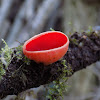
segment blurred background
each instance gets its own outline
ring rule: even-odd
[[[0,48],[3,47],[3,43],[2,43],[1,39],[3,39],[7,42],[10,47],[15,47],[19,45],[31,37],[35,35],[45,31],[49,31],[50,29],[51,28],[57,31],[61,31],[68,35],[76,31],[80,32],[88,30],[89,25],[90,26],[94,27],[95,30],[100,30],[100,0],[0,0]],[[74,74],[68,81],[69,85],[71,86],[65,94],[64,92],[64,100],[100,100],[100,62],[96,62],[98,63],[92,65],[86,69],[85,69]],[[44,100],[41,95],[41,92],[44,88],[44,86],[40,86],[39,88],[35,88],[27,91],[18,96],[20,96],[20,99],[15,99],[17,100],[22,100],[21,98],[24,98],[24,100]],[[9,96],[4,100],[16,100],[14,99],[16,96]],[[11,99],[9,98],[13,98],[13,99]]]

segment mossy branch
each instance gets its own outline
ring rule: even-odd
[[[63,70],[65,67],[66,65],[67,71],[66,76],[69,77],[77,71],[78,71],[87,67],[87,66],[100,60],[100,34],[95,32],[88,33],[90,34],[84,32],[80,34],[76,32],[68,38],[70,38],[70,43],[68,52],[65,55],[62,60],[60,60],[50,65],[46,66],[45,66],[42,64],[38,64],[33,61],[26,59],[22,52],[19,52],[18,54],[18,49],[16,48],[15,47],[16,53],[13,49],[13,54],[18,55],[13,57],[13,60],[11,56],[11,60],[10,63],[8,66],[4,75],[2,75],[2,79],[0,83],[0,98],[2,98],[8,95],[16,94],[14,95],[16,95],[21,92],[26,90],[27,89],[40,86],[41,85],[47,84],[55,80],[64,72]],[[21,47],[17,47],[20,48],[21,50]],[[61,62],[64,61],[66,62]],[[70,73],[71,70],[71,75]],[[60,69],[62,70],[59,70]]]

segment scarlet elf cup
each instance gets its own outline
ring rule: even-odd
[[[64,56],[68,49],[69,44],[69,40],[67,36],[63,33],[59,31],[46,31],[48,32],[44,32],[34,36],[25,42],[23,46],[23,52],[26,57],[32,60],[33,60],[38,63],[43,63],[44,65],[48,65],[53,63],[57,61]]]

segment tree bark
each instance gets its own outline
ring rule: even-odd
[[[91,32],[91,34],[86,33],[84,32],[80,34],[76,32],[74,34],[69,37],[70,41],[69,49],[68,51],[63,58],[63,59],[56,62],[50,65],[46,66],[45,66],[42,64],[38,64],[31,60],[29,65],[25,64],[24,59],[24,54],[23,56],[22,54],[23,58],[22,60],[17,59],[16,57],[12,59],[11,63],[10,63],[6,72],[6,75],[3,76],[3,78],[0,83],[0,98],[2,98],[8,95],[12,95],[14,94],[16,95],[21,92],[31,88],[37,87],[41,85],[47,84],[58,78],[62,72],[63,71],[58,71],[59,67],[61,69],[65,68],[64,67],[63,63],[62,65],[62,60],[66,60],[66,63],[68,70],[72,69],[72,74],[87,67],[87,66],[100,60],[100,35],[95,32]],[[71,77],[67,74],[66,72],[67,77]]]

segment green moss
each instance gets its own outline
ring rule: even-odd
[[[92,27],[93,26],[89,26],[87,31],[86,32],[86,33],[89,37],[93,31],[94,31]]]
[[[73,44],[78,45],[78,43],[77,39],[73,38],[74,39],[69,38],[69,41],[75,43]]]
[[[14,57],[16,57],[18,59],[23,59],[26,64],[29,64],[30,62],[30,60],[26,57],[23,55],[22,49],[22,45],[19,46],[15,48],[9,48],[9,47],[6,42],[2,39],[2,40],[5,45],[5,47],[3,48],[1,48],[0,53],[0,79],[1,81],[2,77],[6,72],[6,70]]]
[[[11,55],[13,51],[11,51],[13,50],[9,48],[6,42],[2,39],[2,40],[5,45],[5,47],[3,48],[1,48],[0,55],[1,56],[0,59],[0,81],[2,79],[2,75],[4,75],[6,71],[5,72],[5,68],[6,70],[11,61]]]
[[[22,59],[24,56],[24,59],[23,59],[26,64],[29,65],[30,63],[30,59],[29,59],[25,56],[23,54],[22,47],[24,46],[21,45],[17,47],[16,48],[16,53],[17,57],[16,55],[17,59]],[[23,56],[22,57],[22,55],[23,55]]]
[[[3,63],[6,67],[7,69],[7,67],[11,61],[11,55],[13,51],[9,48],[6,42],[2,39],[2,40],[5,45],[5,47],[3,49],[2,47],[0,52],[1,58],[2,65]]]
[[[56,31],[52,28],[50,28],[51,31]]]
[[[63,63],[64,67],[62,70],[63,73],[60,75],[58,79],[54,81],[50,84],[48,85],[47,90],[47,94],[46,98],[50,99],[51,100],[59,100],[61,97],[63,100],[63,93],[67,91],[67,88],[70,86],[66,83],[68,79],[69,78],[65,76],[67,75],[65,74],[70,75],[72,74],[72,70],[70,69],[68,69],[69,64],[67,67],[66,64],[66,60],[62,60],[62,65]],[[59,71],[61,70],[60,68]]]

